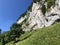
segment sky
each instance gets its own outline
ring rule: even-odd
[[[31,4],[32,0],[0,0],[0,29],[2,29],[2,31],[6,31],[10,30],[10,26],[15,22],[16,22],[18,18],[22,13],[26,11],[29,5]]]

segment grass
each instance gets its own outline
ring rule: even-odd
[[[27,32],[19,37],[20,38],[16,38],[20,41],[14,43],[14,41],[8,43],[5,45],[15,45],[13,44],[20,45],[60,45],[60,22],[57,23],[51,26],[42,28],[43,29],[36,29],[36,31]]]
[[[7,45],[14,45],[14,41],[12,41],[6,44]]]
[[[58,24],[54,24],[53,26],[46,27],[41,29],[37,29],[37,31],[35,33],[25,40],[21,41],[16,43],[16,45],[60,45],[60,28],[59,30],[60,26],[60,23],[56,23]]]
[[[16,38],[17,43],[19,41],[20,41],[24,40],[31,36],[35,31],[28,31],[23,34],[18,38]],[[6,44],[7,45],[14,45],[14,41],[12,41]]]
[[[32,35],[35,31],[27,31],[29,32],[24,32],[26,33],[22,35],[18,38],[16,39],[19,40],[21,41],[26,39]]]
[[[1,45],[2,45],[1,41],[0,44]]]

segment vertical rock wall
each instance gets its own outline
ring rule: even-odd
[[[54,5],[50,6],[50,8],[47,7],[48,6],[48,2],[46,0],[41,0],[41,1],[38,0],[37,2],[36,2],[35,3],[33,2],[33,4],[32,4],[32,10],[31,11],[27,11],[26,13],[29,13],[29,16],[27,16],[28,14],[23,17],[22,17],[17,21],[17,24],[21,24],[22,23],[22,27],[24,31],[29,31],[33,29],[37,29],[37,28],[43,28],[43,27],[46,27],[51,25],[54,24],[56,22],[56,20],[60,19],[60,0],[57,0],[55,1],[55,6]],[[22,22],[24,22],[24,20],[27,18],[27,20],[26,23],[23,24]],[[38,1],[40,1],[38,2]],[[44,12],[44,11],[46,11]],[[23,25],[25,25],[23,26]],[[42,2],[42,3],[41,2]],[[43,7],[44,6],[44,7]],[[44,13],[44,14],[43,14]]]

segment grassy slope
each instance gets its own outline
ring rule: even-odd
[[[30,31],[26,32],[23,34],[18,38],[16,38],[16,41],[21,41],[26,39],[32,35],[32,34],[36,32],[34,31]],[[14,45],[14,41],[12,41],[6,44],[7,45]]]
[[[52,26],[46,27],[41,29],[37,29],[37,31],[33,31],[33,33],[34,34],[30,33],[25,34],[27,35],[32,34],[32,35],[24,40],[14,43],[17,45],[60,45],[60,23],[57,23]],[[7,43],[9,44],[5,44],[8,45],[13,45],[11,43]],[[24,36],[20,36],[23,38],[24,38]],[[28,36],[26,36],[26,37],[27,37]]]

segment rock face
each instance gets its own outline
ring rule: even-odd
[[[17,24],[22,24],[22,26],[21,26],[24,31],[29,31],[33,29],[37,29],[37,28],[43,28],[43,27],[46,27],[49,26],[55,23],[57,20],[60,19],[60,0],[54,0],[54,1],[53,0],[49,0],[49,1],[48,0],[39,0],[39,2],[34,0],[35,2],[34,1],[31,8],[31,11],[28,10],[26,13],[26,15],[23,17],[22,15],[19,20],[17,21]],[[53,1],[53,2],[52,1]],[[51,4],[51,5],[50,4]],[[50,6],[49,6],[50,5]]]

